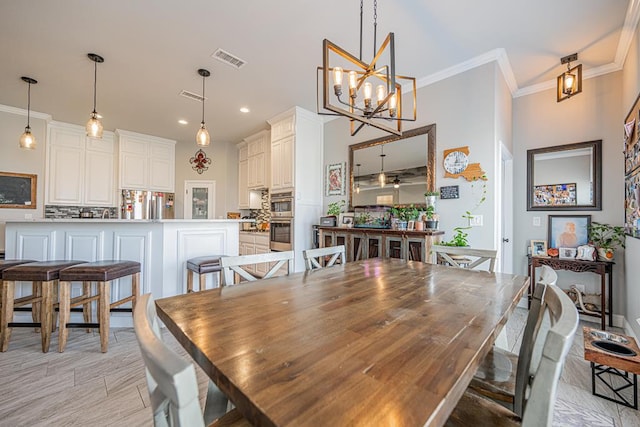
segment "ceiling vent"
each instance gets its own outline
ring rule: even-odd
[[[179,95],[182,96],[186,98],[194,100],[194,101],[203,102],[204,98],[200,95],[186,90],[182,90]]]
[[[221,49],[217,49],[211,56],[216,59],[220,61],[237,69],[239,69],[246,65],[246,61],[243,60],[232,54]]]

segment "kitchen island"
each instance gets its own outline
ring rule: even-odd
[[[38,220],[7,220],[5,232],[6,258],[34,259],[40,261],[61,259],[91,261],[116,259],[137,261],[141,263],[141,293],[152,293],[155,299],[184,293],[186,288],[186,260],[198,256],[218,254],[223,255],[239,255],[239,233],[240,223],[254,220],[232,220],[228,219],[210,220],[132,220],[110,219],[42,219]],[[112,300],[130,292],[130,278],[116,284],[112,289]],[[114,312],[112,316],[112,326],[120,326],[117,317],[125,323],[121,326],[131,325],[131,315],[123,317]],[[75,283],[71,296],[79,295],[80,285]],[[22,296],[22,289],[17,288],[16,297]],[[30,293],[30,288],[24,292]]]

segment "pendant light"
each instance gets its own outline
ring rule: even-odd
[[[381,160],[381,171],[378,177],[378,180],[381,188],[385,188],[384,187],[386,183],[386,177],[384,171],[384,157],[386,156],[383,151],[383,144],[381,147],[381,156],[380,154]]]
[[[206,128],[205,123],[204,115],[205,99],[205,78],[210,77],[210,72],[205,69],[199,69],[198,73],[203,79],[202,86],[203,84],[202,97],[202,119],[200,128],[197,133],[196,138],[196,142],[198,146],[205,147],[210,145],[210,136]]]
[[[355,190],[356,194],[359,194],[360,192],[359,178],[360,174],[360,168],[361,164],[359,163],[355,165],[357,166],[357,167],[356,186]]]
[[[97,78],[97,63],[104,63],[104,58],[101,56],[90,52],[87,56],[94,62],[94,91],[93,110],[91,114],[90,113],[90,118],[86,125],[86,132],[87,136],[94,138],[102,138],[103,131],[103,127],[96,109]]]
[[[31,132],[30,123],[30,90],[31,84],[37,84],[36,80],[32,78],[24,76],[20,78],[25,82],[28,83],[28,98],[27,121],[27,125],[24,132],[21,136],[19,142],[20,148],[25,149],[33,150],[36,146],[36,142],[35,138]]]

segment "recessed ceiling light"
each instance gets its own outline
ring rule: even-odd
[[[248,113],[250,112],[249,108],[245,107],[241,107],[240,110],[240,112],[244,113]]]
[[[179,119],[181,120],[178,120],[178,123],[182,125],[186,125],[189,123],[185,120],[183,119]]]

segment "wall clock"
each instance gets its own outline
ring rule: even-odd
[[[463,177],[468,181],[474,181],[479,179],[486,180],[486,176],[479,163],[469,163],[469,147],[467,146],[444,150],[443,155],[443,164],[445,172],[445,178],[456,178]]]
[[[467,154],[461,151],[451,151],[444,159],[444,167],[447,172],[453,175],[457,175],[462,173],[467,167],[469,163],[469,160]]]

